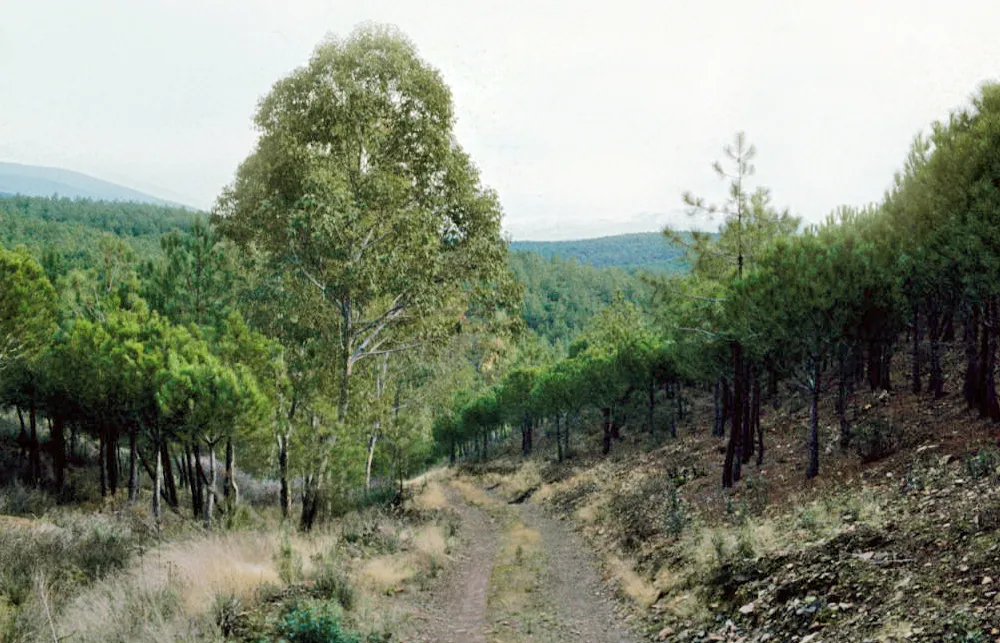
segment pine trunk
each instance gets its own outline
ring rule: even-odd
[[[231,511],[239,502],[239,489],[235,479],[235,448],[231,438],[227,438],[225,452],[225,460],[224,481],[225,485],[224,492],[226,511]]]
[[[37,410],[33,400],[29,407],[30,450],[29,454],[31,477],[32,484],[36,486],[41,485],[42,470],[41,463],[40,446],[37,429]]]
[[[169,453],[168,443],[166,439],[161,439],[160,444],[160,456],[162,460],[164,482],[166,490],[166,494],[169,505],[175,510],[178,508],[179,504],[178,500],[177,487],[174,474],[172,460]]]
[[[913,394],[920,394],[922,391],[922,375],[920,347],[922,337],[918,305],[914,303],[912,315],[912,388]]]
[[[129,469],[128,492],[128,500],[129,504],[134,504],[138,498],[139,492],[139,471],[137,437],[138,439],[138,427],[133,427],[129,432]]]
[[[819,360],[811,357],[810,364],[812,373],[810,414],[809,436],[808,443],[808,463],[805,478],[810,479],[816,477],[819,471],[819,442],[818,419],[818,410],[821,386],[820,385],[820,371]]]
[[[611,420],[611,409],[608,407],[601,408],[603,430],[602,443],[602,455],[607,456],[610,452],[612,439]]]

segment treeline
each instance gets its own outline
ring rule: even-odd
[[[343,40],[324,42],[306,65],[276,83],[257,109],[258,144],[218,200],[210,222],[185,220],[186,212],[65,200],[13,199],[24,235],[35,247],[0,252],[0,407],[12,409],[20,424],[26,479],[72,499],[71,474],[98,465],[102,496],[126,492],[131,503],[150,490],[153,514],[190,502],[191,513],[210,524],[239,501],[235,467],[281,480],[281,512],[288,517],[297,498],[301,503],[300,525],[305,528],[359,492],[398,491],[402,481],[435,458],[430,422],[453,388],[494,381],[509,356],[520,296],[507,267],[507,246],[500,235],[500,206],[452,135],[452,97],[437,72],[418,57],[412,44],[392,28],[365,26]],[[101,234],[96,249],[65,270],[45,236],[32,236],[31,221]],[[155,235],[157,251],[138,255],[129,242]]]
[[[505,425],[528,426],[527,417],[561,419],[584,403],[602,411],[605,453],[615,432],[614,410],[630,392],[667,386],[679,380],[715,392],[715,434],[728,435],[722,481],[728,487],[741,479],[741,467],[764,458],[765,439],[760,430],[761,408],[785,385],[803,392],[810,401],[806,477],[816,476],[820,469],[820,398],[833,391],[842,448],[857,439],[848,414],[848,401],[857,388],[892,389],[892,361],[903,352],[909,354],[909,388],[938,398],[946,392],[941,353],[950,341],[963,348],[966,363],[961,389],[969,408],[1000,422],[995,380],[1000,293],[1000,85],[986,85],[968,107],[931,126],[931,134],[917,137],[903,169],[881,203],[863,208],[839,208],[822,224],[798,232],[799,220],[773,207],[767,189],[748,190],[755,152],[741,134],[727,151],[727,161],[714,167],[729,184],[727,198],[719,204],[685,194],[693,214],[708,212],[724,218],[718,236],[694,235],[685,240],[691,276],[660,280],[648,316],[654,320],[650,329],[637,319],[573,352],[570,357],[536,370],[516,370],[491,390],[456,400],[453,414],[440,421],[437,432],[446,443],[469,444]],[[555,382],[573,381],[566,395]],[[668,239],[684,241],[682,234],[667,230]],[[623,316],[631,307],[618,305]]]

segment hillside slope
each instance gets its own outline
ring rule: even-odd
[[[767,449],[764,466],[747,465],[743,482],[730,492],[719,488],[722,441],[711,436],[711,400],[689,390],[693,405],[677,440],[650,435],[638,424],[624,427],[610,459],[598,457],[597,428],[575,434],[575,458],[555,465],[552,438],[537,445],[543,453],[530,460],[469,466],[482,485],[509,499],[524,498],[573,523],[602,558],[606,580],[616,589],[633,622],[651,640],[678,642],[730,642],[993,641],[1000,635],[1000,454],[992,425],[968,412],[959,395],[934,400],[907,392],[858,392],[853,400],[856,443],[846,452],[837,447],[837,426],[824,423],[821,439],[825,446],[819,478],[805,484],[803,446],[809,410],[793,395],[762,419]],[[885,453],[873,459],[868,449],[876,442]],[[822,410],[824,418],[834,417],[832,400]]]
[[[85,174],[65,169],[0,162],[0,194],[45,197],[56,195],[69,198],[80,198],[109,201],[121,201],[143,203],[175,207],[188,207],[117,184],[92,177]]]

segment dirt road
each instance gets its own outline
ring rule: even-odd
[[[510,505],[481,494],[472,500],[454,489],[449,490],[451,503],[461,518],[462,545],[455,554],[456,562],[421,599],[421,606],[410,623],[412,629],[400,640],[412,643],[577,643],[630,643],[639,639],[630,634],[617,615],[607,589],[599,578],[594,561],[581,539],[566,523],[545,515],[541,508],[532,504]]]

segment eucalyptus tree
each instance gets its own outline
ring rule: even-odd
[[[439,73],[421,59],[412,43],[392,28],[365,25],[345,39],[331,39],[318,46],[309,63],[278,82],[260,103],[254,120],[261,135],[253,152],[240,166],[235,182],[222,193],[214,212],[221,233],[243,246],[259,249],[273,262],[316,291],[325,307],[337,318],[337,345],[329,357],[338,367],[337,420],[346,423],[350,400],[351,378],[359,361],[412,349],[432,335],[420,324],[441,309],[456,307],[506,279],[506,245],[500,235],[501,212],[495,194],[481,186],[477,170],[455,140],[452,98]]]

